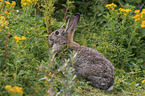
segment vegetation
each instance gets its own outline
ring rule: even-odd
[[[144,96],[145,94],[145,36],[145,10],[143,1],[139,0],[130,1],[127,5],[122,2],[128,3],[126,0],[114,0],[114,4],[111,0],[93,0],[89,1],[85,0],[80,1],[76,0],[73,1],[69,0],[24,0],[18,1],[20,0],[10,1],[11,2],[0,0],[0,96],[23,96],[27,95],[29,96],[33,95],[36,96],[49,96],[58,95],[62,96],[77,95],[79,96],[86,95],[103,96],[101,95],[114,96],[123,95]],[[47,38],[47,36],[53,31],[60,28],[67,19],[67,18],[77,12],[81,13],[81,19],[79,24],[74,35],[74,40],[81,45],[90,47],[97,50],[102,53],[105,57],[111,61],[115,67],[115,79],[114,88],[112,91],[108,92],[92,87],[89,82],[79,78],[78,79],[72,66],[75,59],[75,53],[69,54],[69,58],[62,58],[61,60],[54,56],[51,50],[52,49]]]

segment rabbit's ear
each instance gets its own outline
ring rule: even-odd
[[[65,31],[71,34],[73,34],[75,30],[76,26],[77,28],[78,22],[79,24],[80,15],[81,14],[77,13],[75,14],[69,18],[68,23],[67,21],[67,25]]]

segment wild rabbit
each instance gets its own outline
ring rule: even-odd
[[[75,69],[78,76],[78,77],[82,77],[87,80],[90,81],[91,81],[92,85],[96,87],[104,90],[109,91],[113,89],[114,77],[115,79],[114,67],[110,61],[106,59],[103,55],[96,50],[89,48],[90,47],[81,46],[77,43],[73,41],[73,36],[75,29],[79,23],[80,15],[81,14],[77,13],[68,19],[67,25],[65,29],[60,29],[56,30],[49,35],[48,37],[50,42],[51,42],[54,44],[53,47],[53,51],[59,52],[61,50],[65,48],[69,45],[71,49],[71,51],[75,51],[77,54],[75,62],[73,66]]]

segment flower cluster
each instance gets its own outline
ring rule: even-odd
[[[4,12],[6,13],[5,14],[10,15],[12,14],[8,12]]]
[[[7,1],[4,2],[8,5],[16,5],[16,2],[15,1],[11,1],[13,2],[11,3]]]
[[[119,11],[128,13],[132,10],[128,9],[119,8]]]
[[[144,28],[145,28],[145,9],[142,9],[141,13],[140,10],[136,10],[133,12],[137,14],[133,17],[135,20],[135,22],[140,21],[142,21],[141,27]]]
[[[21,40],[25,40],[27,39],[23,36],[21,37],[23,38],[21,38],[17,36],[14,36],[16,37],[12,37],[17,40],[16,43],[17,43]]]
[[[116,6],[113,2],[112,4],[107,4],[106,7],[111,9],[114,10],[114,7],[117,7],[117,4]]]
[[[13,87],[10,85],[6,85],[5,88],[9,93],[14,95],[15,93],[15,96],[18,94],[20,94],[22,96],[23,93],[22,88],[23,87],[19,87],[17,86]]]
[[[32,4],[33,2],[37,2],[39,0],[21,0],[21,4],[24,6],[26,6]]]
[[[113,2],[112,4],[107,4],[106,7],[108,8],[117,7],[117,4],[116,6]]]
[[[142,83],[145,83],[145,80],[143,80]]]
[[[5,20],[5,17],[4,16],[0,16],[0,26],[3,27],[9,24],[9,22]]]

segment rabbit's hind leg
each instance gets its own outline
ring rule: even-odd
[[[89,75],[88,80],[90,80],[93,86],[98,88],[101,89],[108,91],[111,91],[113,88],[113,82],[109,80],[111,79],[107,78],[94,76],[90,76]]]

